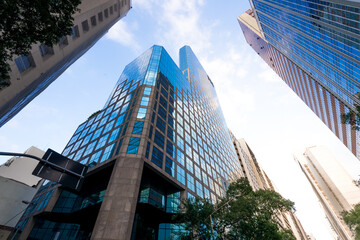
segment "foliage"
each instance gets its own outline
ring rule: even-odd
[[[296,240],[288,229],[280,229],[276,216],[279,211],[288,211],[293,209],[293,202],[285,199],[279,194],[273,191],[267,190],[263,190],[253,191],[247,179],[241,178],[236,182],[231,184],[226,193],[225,197],[215,204],[210,203],[207,199],[203,203],[199,200],[188,200],[184,202],[184,213],[181,214],[181,219],[187,231],[181,234],[182,239],[236,239],[251,240],[255,239],[288,240]],[[210,215],[212,213],[214,233],[211,234]]]
[[[355,236],[356,240],[360,240],[360,203],[356,205],[355,205],[354,209],[353,209],[349,211],[344,211],[342,214],[342,216],[346,224],[355,232]]]
[[[0,0],[0,85],[9,85],[9,75],[10,67],[7,61],[11,61],[14,55],[25,55],[31,50],[31,46],[38,42],[51,46],[59,41],[62,36],[71,34],[73,23],[73,19],[72,15],[78,10],[77,6],[81,3],[81,0],[34,0],[30,1],[26,0]]]
[[[348,113],[344,114],[341,115],[343,125],[344,124],[350,124],[354,130],[360,131],[360,105],[355,104],[355,111],[351,110]],[[360,95],[358,92],[357,96],[360,101]]]
[[[88,118],[88,120],[94,117],[99,114],[102,110],[99,110],[91,114]]]
[[[176,234],[180,235],[180,239],[183,240],[197,239],[201,240],[210,239],[211,237],[211,230],[210,221],[209,217],[211,213],[213,213],[215,209],[213,204],[208,200],[200,200],[197,198],[191,198],[183,201],[183,210],[187,210],[185,214],[179,213],[176,217],[178,222],[182,222],[182,231]]]

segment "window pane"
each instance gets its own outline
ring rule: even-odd
[[[137,154],[140,142],[140,138],[131,137],[130,140],[127,151],[127,153],[132,154]]]
[[[139,108],[138,115],[137,113],[137,118],[144,119],[146,116],[147,109],[145,108]]]

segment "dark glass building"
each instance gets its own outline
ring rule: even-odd
[[[301,0],[295,1],[279,0],[251,0],[252,11],[247,13],[256,18],[257,26],[245,24],[250,18],[240,16],[239,21],[248,42],[259,54],[268,52],[262,56],[266,61],[323,121],[356,156],[360,157],[360,134],[349,127],[341,124],[341,115],[355,109],[355,105],[360,104],[358,97],[360,80],[360,1],[314,0]],[[250,36],[254,32],[257,36]],[[271,55],[264,58],[267,53]],[[260,49],[255,49],[258,44]]]
[[[178,227],[170,218],[180,205],[180,198],[193,197],[208,198],[215,201],[225,193],[229,180],[236,177],[233,173],[241,168],[219,104],[213,84],[189,46],[180,49],[180,69],[162,46],[153,46],[139,57],[126,66],[104,107],[79,126],[65,148],[62,154],[70,158],[90,166],[82,187],[78,193],[55,184],[47,183],[37,194],[18,225],[23,238],[34,239],[138,239],[168,239]]]

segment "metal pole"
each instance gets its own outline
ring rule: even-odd
[[[16,230],[11,239],[9,240],[14,240],[17,234],[21,227],[22,226],[18,226],[17,229],[15,225]],[[27,204],[29,204],[30,205],[21,212],[23,212],[29,207],[32,205],[33,205],[35,204],[31,202]]]
[[[47,161],[43,159],[36,156],[31,155],[27,154],[20,153],[6,152],[0,152],[0,155],[9,156],[16,156],[27,157],[35,159],[45,164],[47,164],[57,169],[63,170],[62,171],[78,177],[83,178],[85,177],[81,175],[63,167],[57,165],[53,163]]]
[[[212,214],[213,214],[222,208],[230,202],[240,197],[241,197],[241,195],[237,195],[235,196],[226,202],[220,207],[216,209],[214,209],[216,210],[212,212],[209,217],[210,218],[210,222],[211,230],[212,235],[214,235],[213,229],[212,218]]]
[[[20,225],[16,230],[14,234],[10,240],[14,240],[16,235],[20,228]]]
[[[214,235],[213,228],[212,220],[212,216],[211,215],[213,214],[210,214],[210,222],[212,237]]]

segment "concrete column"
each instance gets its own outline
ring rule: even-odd
[[[140,186],[144,163],[144,161],[140,158],[126,158],[122,157],[117,159],[107,189],[105,196],[100,209],[99,214],[94,227],[91,239],[98,240],[110,240],[114,239],[121,240],[130,240],[132,229]]]

